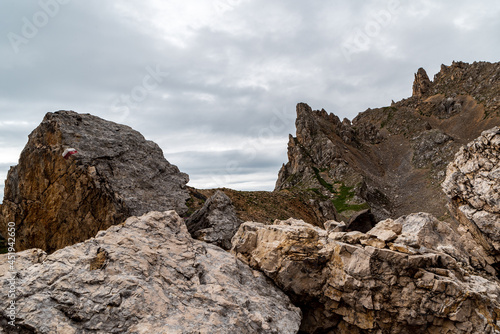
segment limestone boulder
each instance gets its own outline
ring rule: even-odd
[[[452,214],[459,223],[463,234],[469,234],[492,258],[489,264],[496,266],[500,259],[500,130],[498,126],[482,133],[480,137],[460,149],[453,162],[449,164],[445,180],[442,184],[443,189],[450,199],[449,207]]]
[[[302,313],[270,280],[220,248],[191,238],[183,221],[174,211],[163,212],[151,212],[139,217],[131,217],[125,222],[98,233],[96,237],[81,243],[61,249],[49,255],[38,249],[30,249],[17,254],[16,296],[17,316],[15,328],[8,324],[7,302],[0,305],[0,334],[31,333],[69,334],[90,333],[161,333],[165,334],[212,333],[291,333],[298,333]],[[11,274],[6,270],[1,270],[0,300],[9,301],[7,283]],[[0,255],[0,269],[7,269],[7,255]]]
[[[394,221],[381,222],[373,233],[327,231],[300,221],[291,219],[270,225],[249,222],[242,224],[233,239],[232,251],[240,259],[266,274],[302,308],[304,317],[300,330],[306,333],[371,333],[375,334],[404,333],[500,333],[498,322],[500,318],[500,285],[496,277],[470,266],[464,250],[454,243],[461,237],[445,223],[427,214],[413,214]],[[383,241],[377,238],[391,233],[395,234]]]
[[[378,223],[378,224],[366,233],[369,235],[374,236],[381,240],[386,241],[391,241],[397,238],[401,234],[402,230],[402,225],[398,222],[396,222],[391,219],[388,219]]]

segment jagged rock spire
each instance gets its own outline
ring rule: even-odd
[[[413,85],[412,95],[418,97],[425,95],[428,91],[431,85],[431,82],[426,72],[423,68],[419,68],[416,74],[415,75],[415,79]]]

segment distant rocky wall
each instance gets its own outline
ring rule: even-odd
[[[341,120],[336,116],[323,110],[314,110],[305,103],[297,104],[296,136],[290,136],[288,146],[288,161],[280,170],[275,190],[298,189],[318,194],[330,199],[345,222],[360,211],[370,208],[377,221],[424,210],[442,219],[447,219],[446,198],[442,196],[440,184],[444,179],[447,165],[461,146],[478,137],[482,131],[500,125],[500,63],[481,62],[470,64],[455,62],[450,66],[443,66],[432,82],[421,67],[415,75],[412,96],[384,107],[364,111],[351,121]]]

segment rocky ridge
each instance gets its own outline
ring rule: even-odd
[[[225,194],[231,201],[238,219],[244,221],[257,221],[269,224],[273,223],[277,219],[285,219],[292,217],[303,220],[315,226],[322,226],[326,220],[338,219],[338,214],[333,203],[322,196],[305,191],[295,190],[286,190],[278,192],[260,191],[239,191],[227,188],[213,189],[196,189],[189,187],[191,197],[187,203],[190,210],[187,215],[191,216],[197,211],[202,209],[208,199],[212,197],[215,193],[219,191]]]
[[[478,63],[470,64],[455,62],[450,66],[442,66],[441,71],[430,81],[424,69],[418,69],[413,86],[413,96],[383,108],[371,109],[359,114],[352,122],[346,119],[341,121],[338,117],[323,110],[314,110],[304,103],[297,104],[296,137],[290,136],[288,147],[288,162],[281,168],[276,185],[276,191],[287,189],[300,189],[321,195],[332,200],[345,221],[358,211],[370,208],[378,221],[420,211],[429,212],[438,217],[446,219],[445,199],[441,194],[440,184],[444,179],[446,167],[460,147],[474,139],[483,131],[500,124],[499,110],[500,80],[500,63]]]

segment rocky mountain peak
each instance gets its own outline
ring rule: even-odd
[[[339,118],[339,117],[331,113],[327,113],[324,109],[318,110],[313,110],[310,106],[305,103],[298,103],[296,109],[297,116],[296,123],[296,135],[299,142],[307,142],[318,136],[329,134],[341,135],[344,130],[350,127],[350,123],[346,118],[342,123]]]
[[[413,86],[413,96],[382,108],[369,109],[361,113],[351,122],[345,120],[341,122],[338,117],[323,110],[314,110],[304,103],[297,105],[296,136],[290,136],[288,147],[288,162],[280,170],[275,190],[300,189],[321,195],[333,201],[338,212],[346,222],[360,211],[370,209],[378,220],[397,217],[414,212],[427,211],[438,217],[446,217],[445,203],[439,185],[444,179],[446,167],[460,147],[480,135],[482,131],[500,124],[500,63],[472,63],[455,62],[449,66],[444,66],[431,82],[424,69],[420,68],[415,75]]]
[[[433,79],[432,94],[442,94],[449,98],[456,98],[460,96],[471,96],[476,101],[484,106],[486,115],[498,115],[500,111],[500,62],[495,63],[483,62],[475,62],[471,64],[460,62],[454,62],[449,66],[442,65],[440,70]]]

